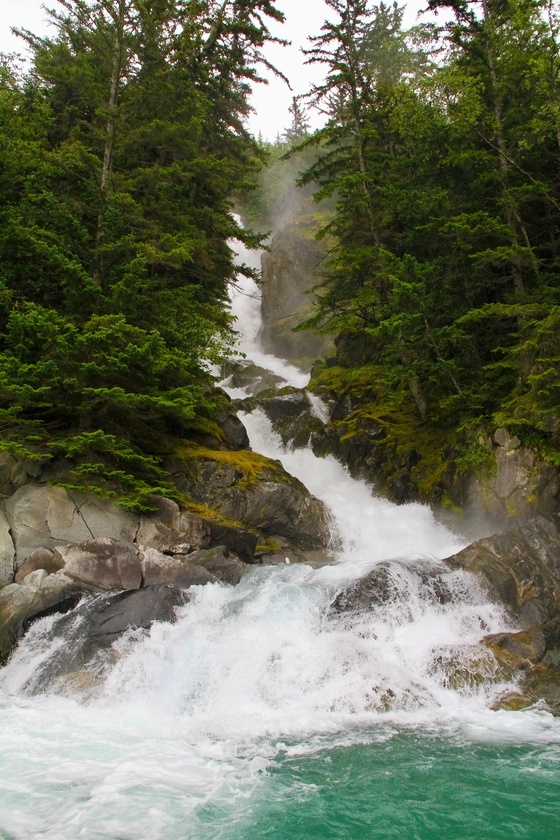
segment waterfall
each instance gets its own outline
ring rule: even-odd
[[[371,837],[368,813],[377,814],[377,838],[504,837],[487,827],[463,834],[452,820],[493,813],[485,799],[484,767],[508,767],[508,797],[525,790],[538,774],[541,807],[553,822],[560,725],[549,715],[536,709],[522,713],[490,711],[494,699],[504,688],[492,657],[477,644],[484,635],[510,628],[504,609],[492,603],[473,577],[462,571],[448,572],[440,560],[461,548],[465,541],[436,521],[429,507],[418,504],[398,506],[380,498],[333,459],[284,448],[262,412],[243,416],[253,448],[279,460],[329,506],[339,541],[334,562],[316,568],[303,564],[254,567],[236,588],[218,584],[191,588],[192,601],[180,608],[176,624],[154,624],[150,631],[131,631],[115,643],[104,671],[78,674],[56,693],[30,695],[25,688],[37,667],[63,639],[49,637],[53,616],[35,622],[0,678],[0,838],[56,840],[237,840]],[[245,336],[240,348],[251,360],[300,388],[308,379],[300,370],[262,352],[257,342],[260,322],[258,288],[241,279],[231,305]],[[351,583],[377,568],[391,596],[371,610],[353,612],[335,608],[337,596]],[[454,766],[460,764],[455,785],[483,782],[477,799],[449,795],[449,811],[439,811]],[[411,778],[433,801],[435,829],[420,808],[412,808]],[[442,598],[426,571],[436,569],[446,597]],[[538,833],[513,836],[540,838]],[[496,790],[492,804],[504,793]]]

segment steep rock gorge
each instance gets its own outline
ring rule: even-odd
[[[295,361],[314,358],[324,352],[325,340],[309,332],[293,332],[312,312],[312,297],[309,293],[320,275],[321,265],[326,253],[326,246],[314,238],[318,226],[315,217],[311,215],[299,215],[294,221],[286,224],[273,235],[269,250],[262,255],[262,276],[263,280],[262,303],[263,326],[261,336],[262,345],[265,350]]]

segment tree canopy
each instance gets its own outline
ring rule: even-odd
[[[32,67],[24,73],[6,56],[0,67],[0,409],[3,447],[38,458],[52,454],[69,459],[73,469],[65,480],[123,496],[125,503],[142,508],[151,492],[172,492],[161,465],[175,440],[209,422],[215,409],[209,365],[222,357],[232,340],[227,287],[238,271],[229,242],[232,236],[254,246],[255,236],[240,228],[232,212],[232,195],[253,168],[258,149],[244,127],[250,89],[268,63],[263,48],[272,38],[267,22],[284,18],[271,0],[152,0],[58,0],[58,8],[50,12],[55,34],[45,39],[20,31],[33,53]]]
[[[300,184],[313,189],[320,207],[327,201],[330,212],[319,236],[328,238],[329,254],[313,291],[315,311],[302,326],[333,335],[338,350],[314,385],[353,394],[350,427],[362,415],[380,424],[413,459],[427,434],[444,470],[443,440],[472,446],[474,431],[504,425],[556,464],[560,463],[560,334],[558,330],[560,214],[558,83],[560,67],[558,8],[548,0],[429,0],[432,19],[407,32],[402,29],[402,7],[365,0],[326,0],[329,16],[306,50],[308,61],[323,67],[325,76],[302,100],[325,114],[324,127],[298,142],[306,157],[301,159]]]

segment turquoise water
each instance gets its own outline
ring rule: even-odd
[[[405,732],[396,735],[386,742],[325,749],[315,755],[279,758],[270,770],[270,781],[266,789],[266,800],[256,805],[244,825],[222,836],[237,840],[295,840],[302,837],[311,840],[364,840],[371,838],[394,840],[499,840],[509,838],[528,840],[551,840],[560,836],[560,750],[556,747],[478,743]]]
[[[183,737],[179,720],[174,738],[172,731],[155,734],[130,720],[128,732],[113,727],[108,717],[104,736],[98,731],[99,720],[77,726],[77,710],[63,704],[57,709],[67,720],[52,720],[52,731],[37,732],[38,706],[19,707],[24,717],[12,732],[12,746],[18,749],[10,758],[5,720],[0,761],[0,837],[4,840],[209,840],[471,840],[513,838],[528,840],[552,840],[560,836],[560,723],[543,712],[501,713],[473,716],[468,724],[450,723],[447,727],[405,726],[380,722],[367,729],[312,736],[294,743],[257,740],[224,748],[216,741],[196,748]],[[41,711],[56,711],[49,700]]]

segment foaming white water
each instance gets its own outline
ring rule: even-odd
[[[250,278],[239,276],[236,286],[231,289],[231,311],[236,320],[236,325],[239,330],[239,338],[237,344],[237,348],[257,365],[283,378],[287,384],[301,388],[305,387],[309,380],[309,374],[275,356],[263,352],[259,340],[259,336],[262,328],[261,307],[261,292],[256,283]],[[260,262],[260,253],[248,251],[241,243],[235,242],[235,249],[239,257],[248,265],[256,268]]]
[[[382,559],[414,555],[425,555],[436,558],[449,556],[464,547],[465,541],[437,522],[430,507],[416,503],[399,506],[385,499],[373,495],[371,488],[366,482],[353,479],[345,468],[331,456],[318,459],[310,449],[292,450],[285,448],[264,413],[258,410],[250,414],[240,414],[249,434],[252,448],[272,458],[279,459],[287,470],[301,480],[315,496],[323,500],[330,510],[342,543],[341,558],[350,563],[372,565]]]

